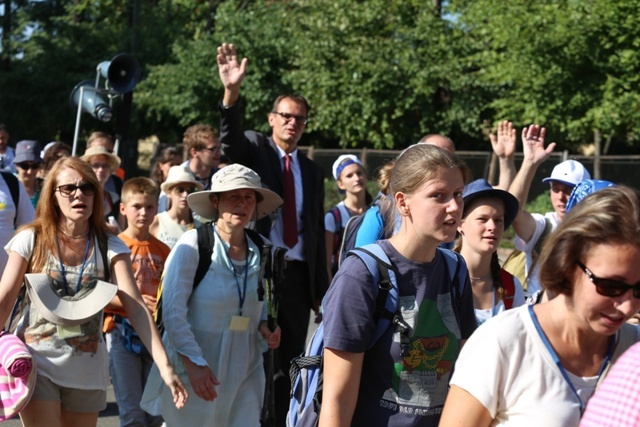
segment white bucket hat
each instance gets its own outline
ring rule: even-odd
[[[116,285],[104,281],[98,280],[94,288],[82,293],[76,298],[62,298],[52,287],[51,278],[48,274],[40,273],[38,274],[25,274],[25,280],[29,296],[38,313],[48,321],[65,326],[73,326],[83,324],[104,308],[113,298],[116,294],[118,289]]]
[[[194,176],[183,166],[180,165],[176,166],[172,166],[169,170],[166,180],[161,184],[161,188],[163,192],[168,193],[173,186],[180,184],[186,184],[193,185],[197,190],[195,191],[201,191],[203,188],[202,184],[194,179]]]
[[[91,158],[96,156],[101,155],[105,156],[108,160],[109,166],[112,171],[116,171],[121,164],[121,160],[118,156],[114,154],[109,152],[105,147],[99,146],[94,146],[86,149],[85,153],[79,158],[84,161],[89,162]]]
[[[190,208],[197,214],[205,218],[217,218],[218,214],[217,210],[213,205],[211,201],[213,194],[220,193],[240,189],[253,189],[258,193],[255,219],[259,219],[269,215],[281,206],[283,202],[281,197],[274,192],[270,190],[263,188],[261,182],[259,175],[250,168],[237,164],[231,164],[220,169],[212,176],[211,183],[211,190],[207,191],[202,191],[190,194],[187,199]]]

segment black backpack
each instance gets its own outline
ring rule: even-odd
[[[193,283],[194,291],[206,274],[212,261],[213,247],[215,240],[212,222],[207,222],[197,227],[197,231],[198,253],[199,259]],[[157,326],[160,333],[164,332],[164,327],[162,317],[162,299],[164,280],[164,272],[161,282],[158,288],[157,301],[157,308],[154,317]],[[258,248],[261,259],[261,265],[263,265],[263,258],[266,256],[264,240],[260,234],[254,230],[250,229],[245,229],[248,236]],[[264,289],[260,285],[258,290],[261,302]]]

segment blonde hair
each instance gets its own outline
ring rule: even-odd
[[[94,172],[89,164],[77,157],[65,157],[58,160],[53,166],[44,181],[36,211],[36,220],[20,229],[32,229],[36,237],[33,253],[30,263],[29,271],[36,272],[42,271],[50,253],[57,251],[56,239],[58,235],[58,230],[63,219],[55,194],[58,186],[66,183],[57,183],[57,177],[63,170],[68,169],[76,171],[85,183],[92,184],[96,190],[93,200],[93,209],[89,222],[90,228],[96,239],[107,239],[108,232],[104,218],[103,201],[103,190]]]
[[[126,204],[133,195],[140,194],[152,197],[157,202],[159,195],[159,190],[156,183],[152,179],[145,177],[135,177],[125,181],[121,191],[121,203],[126,205]]]

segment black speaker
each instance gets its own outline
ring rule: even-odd
[[[98,66],[98,70],[103,78],[108,81],[108,87],[119,93],[126,93],[132,91],[140,79],[141,73],[141,69],[137,60],[133,55],[126,53],[122,53],[117,55],[110,61],[101,62]]]

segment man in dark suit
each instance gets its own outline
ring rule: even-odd
[[[281,289],[278,322],[282,332],[281,344],[278,350],[280,373],[276,377],[276,417],[278,425],[284,426],[290,397],[289,365],[292,358],[301,354],[304,349],[311,307],[318,313],[319,304],[328,286],[326,266],[324,218],[324,173],[320,166],[298,151],[298,143],[305,129],[309,107],[307,101],[302,97],[290,95],[280,95],[275,101],[268,118],[273,133],[270,137],[251,131],[243,132],[241,112],[238,103],[241,83],[245,73],[247,59],[238,62],[234,45],[224,44],[218,47],[217,61],[221,80],[225,89],[220,109],[221,119],[220,139],[225,153],[232,161],[250,167],[260,175],[263,184],[283,197],[284,205],[280,215],[274,220],[268,218],[258,223],[258,230],[270,239],[274,246],[287,248],[284,278]]]

